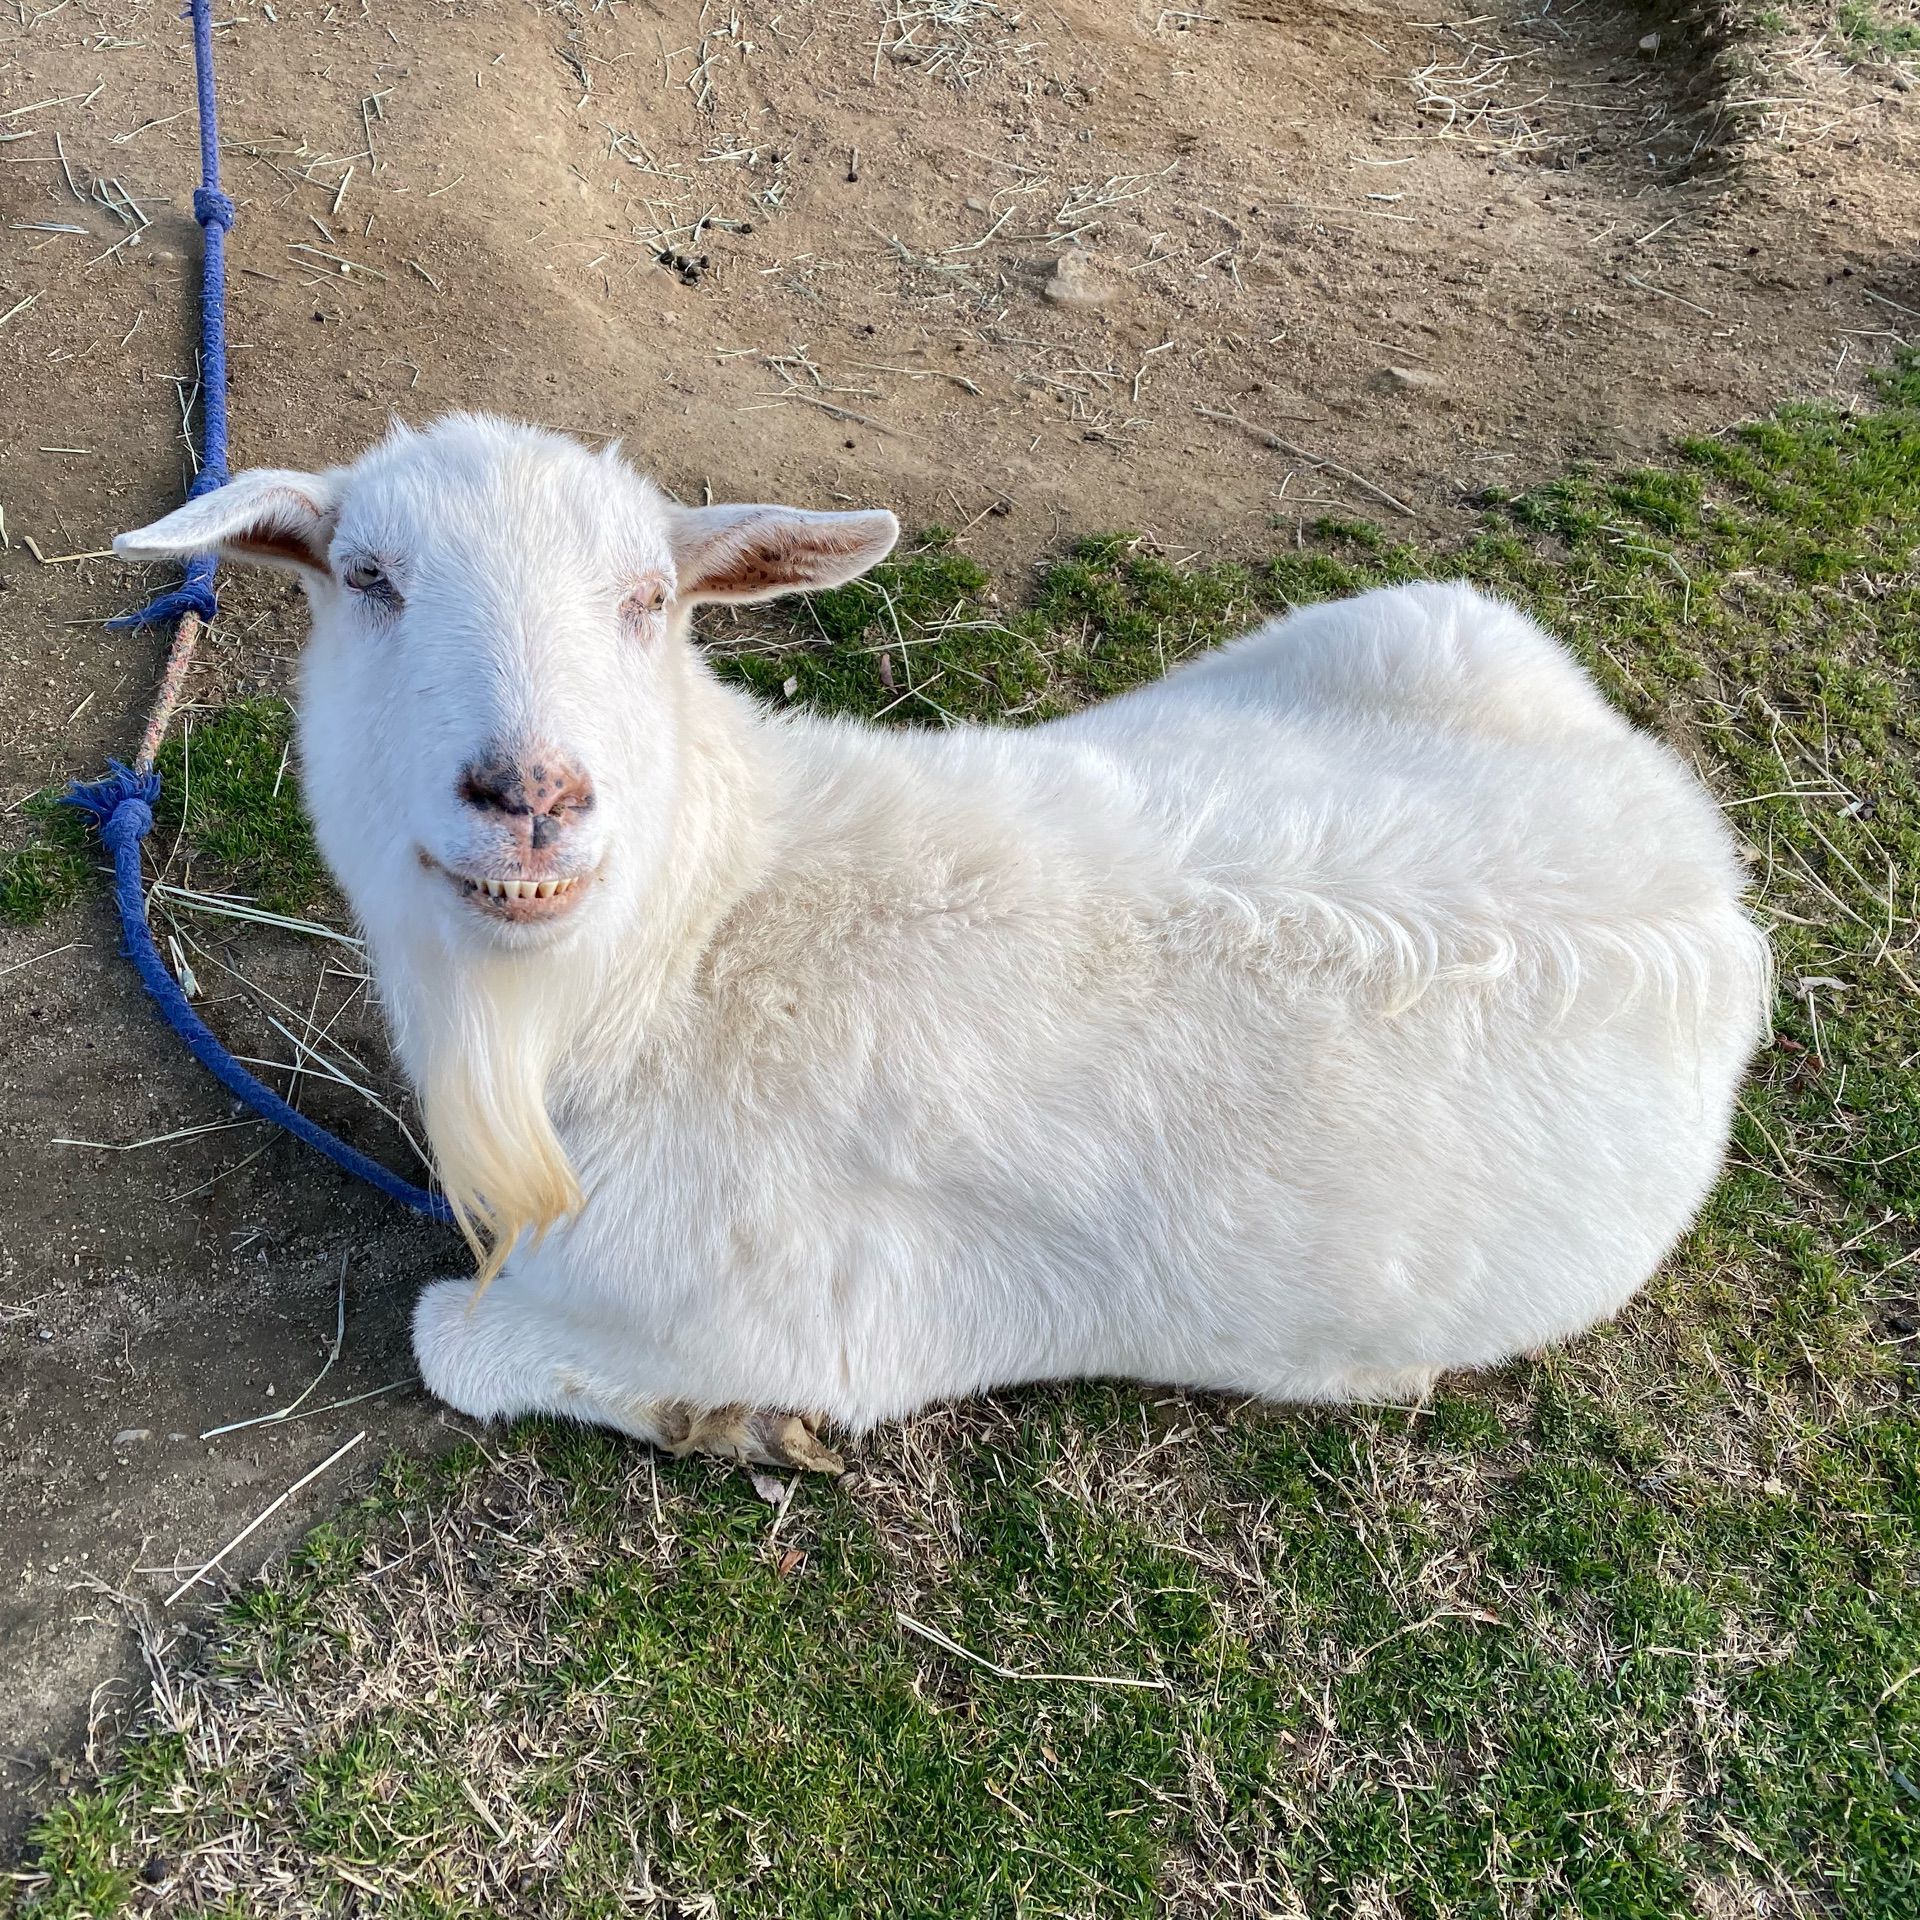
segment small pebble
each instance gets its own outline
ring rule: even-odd
[[[1053,274],[1043,286],[1044,297],[1055,305],[1084,309],[1100,307],[1113,297],[1114,287],[1100,272],[1092,257],[1075,249],[1060,255]]]

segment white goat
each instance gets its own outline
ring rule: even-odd
[[[303,785],[322,849],[364,927],[400,1057],[418,1089],[445,1187],[485,1255],[482,1277],[429,1286],[414,1319],[418,1362],[432,1391],[472,1416],[563,1413],[674,1446],[806,1459],[802,1413],[860,1429],[942,1399],[1027,1380],[1106,1373],[1297,1400],[1416,1395],[1443,1369],[1491,1363],[1569,1336],[1622,1307],[1675,1242],[1717,1176],[1737,1081],[1764,1025],[1770,972],[1731,838],[1711,800],[1670,751],[1629,727],[1536,625],[1466,585],[1409,585],[1295,613],[1136,693],[1032,730],[888,731],[767,708],[716,680],[688,637],[691,608],[846,582],[890,550],[891,515],[675,505],[618,458],[490,418],[456,417],[324,474],[254,471],[115,544],[130,559],[218,550],[295,569],[312,604],[299,701]]]

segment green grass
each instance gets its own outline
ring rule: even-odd
[[[779,1515],[742,1479],[538,1423],[431,1470],[395,1460],[377,1494],[227,1606],[205,1653],[103,1781],[48,1814],[20,1898],[33,1913],[353,1911],[364,1882],[397,1914],[715,1912],[740,1919],[916,1915],[1727,1916],[1769,1909],[1881,1919],[1920,1911],[1920,1440],[1911,1381],[1920,1234],[1919,868],[1920,374],[1907,370],[1862,414],[1797,406],[1637,474],[1584,474],[1489,508],[1478,535],[1445,554],[1342,523],[1256,565],[1183,570],[1120,536],[1082,543],[1013,611],[950,540],[934,537],[863,585],[815,600],[790,633],[741,641],[726,670],[772,695],[901,721],[1046,715],[1147,677],[1271,609],[1418,573],[1466,574],[1510,595],[1564,633],[1614,698],[1696,758],[1746,835],[1780,967],[1777,1033],[1745,1094],[1729,1171],[1703,1219],[1635,1310],[1562,1354],[1449,1386],[1421,1411],[1236,1409],[1099,1385],[1018,1394],[880,1435],[841,1488],[807,1483]],[[271,740],[258,713],[213,738],[233,743],[197,834],[233,862],[295,874],[290,819],[261,801]],[[1011,1680],[927,1643],[901,1614],[1008,1670],[1080,1677]]]
[[[1904,6],[1874,4],[1874,0],[1842,0],[1836,18],[1842,38],[1851,49],[1889,59],[1901,59],[1920,54],[1920,14],[1910,2]]]
[[[157,765],[164,781],[155,829],[182,834],[196,856],[211,862],[214,872],[274,912],[297,914],[312,908],[330,888],[302,808],[292,756],[292,713],[282,700],[262,698],[231,705],[165,743]]]
[[[0,853],[0,921],[19,926],[33,926],[74,902],[84,886],[93,852],[89,831],[75,810],[58,805],[53,792],[33,794],[21,808],[27,835],[23,845]]]

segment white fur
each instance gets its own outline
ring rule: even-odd
[[[806,1409],[860,1428],[939,1400],[1024,1380],[1107,1373],[1298,1400],[1394,1394],[1570,1336],[1622,1307],[1685,1229],[1718,1173],[1736,1084],[1764,1025],[1770,974],[1731,838],[1711,800],[1670,751],[1625,724],[1560,648],[1520,613],[1464,585],[1409,585],[1295,613],[1127,697],[1033,730],[891,731],[768,709],[715,680],[688,639],[689,561],[726,527],[675,508],[616,461],[535,432],[468,418],[391,440],[345,473],[303,479],[331,550],[375,544],[409,580],[406,612],[381,632],[317,569],[300,701],[303,778],[321,844],[365,927],[402,1058],[484,1216],[537,1224],[570,1165],[585,1201],[536,1244],[522,1238],[491,1286],[442,1281],[419,1303],[416,1349],[432,1390],[473,1415],[555,1410],[660,1438],[663,1405]],[[470,852],[454,784],[463,761],[505,726],[560,745],[591,771],[601,802],[581,832],[602,876],[562,929],[496,930],[418,861]],[[623,579],[650,570],[676,580],[669,613],[637,635],[614,616]],[[125,545],[149,553],[206,541],[211,496]]]

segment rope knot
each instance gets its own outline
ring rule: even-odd
[[[217,614],[217,596],[209,578],[199,579],[189,577],[180,587],[163,594],[138,611],[114,618],[106,623],[111,629],[124,630],[171,622],[190,612],[197,614],[203,622],[211,623]]]
[[[129,839],[138,842],[151,830],[153,819],[152,805],[160,790],[160,776],[154,771],[137,772],[116,760],[109,760],[110,775],[96,782],[73,784],[62,798],[62,804],[73,806],[86,815],[109,848]]]
[[[236,215],[235,204],[231,198],[219,189],[202,187],[195,190],[193,197],[194,216],[201,227],[218,226],[223,232],[232,229]]]

